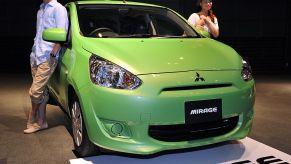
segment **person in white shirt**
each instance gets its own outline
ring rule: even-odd
[[[211,36],[216,38],[217,37],[219,36],[219,27],[217,18],[214,14],[212,10],[213,5],[212,0],[198,0],[197,4],[200,8],[200,11],[197,13],[192,13],[188,19],[189,24],[201,30],[204,30],[208,32]]]
[[[43,2],[40,7],[37,14],[37,24],[36,35],[34,39],[34,44],[30,55],[30,59],[31,71],[33,80],[30,88],[29,93],[31,100],[32,107],[29,113],[26,128],[24,131],[25,134],[29,134],[47,128],[48,124],[46,120],[46,104],[49,98],[47,91],[47,84],[56,66],[57,62],[58,54],[61,47],[60,43],[55,43],[44,41],[42,38],[42,33],[45,29],[52,28],[62,28],[67,30],[68,26],[68,18],[66,8],[59,3],[55,0],[42,0]]]

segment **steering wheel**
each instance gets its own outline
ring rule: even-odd
[[[95,29],[89,33],[89,36],[97,37],[95,36],[100,37],[100,36],[96,34],[100,34],[98,33],[102,34],[106,34],[103,36],[110,36],[114,35],[113,36],[117,34],[111,29],[106,27],[101,27],[96,29]],[[102,35],[101,36],[102,38]]]

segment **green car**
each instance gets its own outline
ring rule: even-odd
[[[66,7],[68,11],[70,26],[68,32],[62,29],[46,29],[43,34],[43,40],[54,42],[62,42],[63,47],[60,53],[58,65],[48,85],[51,96],[59,106],[67,112],[72,121],[72,128],[75,147],[80,156],[87,156],[97,154],[102,148],[121,152],[146,155],[168,150],[196,147],[225,141],[242,139],[247,136],[251,128],[254,112],[255,93],[254,82],[249,64],[240,57],[235,50],[224,44],[204,36],[189,25],[184,18],[169,8],[144,3],[103,0],[105,1],[80,1],[68,3]]]

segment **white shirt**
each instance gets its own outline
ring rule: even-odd
[[[57,0],[53,0],[46,4],[42,3],[37,13],[37,22],[36,35],[34,39],[34,43],[30,57],[30,63],[34,65],[38,65],[50,59],[50,54],[53,48],[54,44],[55,43],[44,41],[42,38],[42,33],[45,29],[52,28],[64,28],[66,31],[68,27],[68,19],[67,12],[64,6],[57,2]]]
[[[193,15],[192,13],[188,19],[189,24],[193,26],[196,26],[198,21],[200,20],[200,18],[198,14],[197,13],[193,13]],[[202,26],[206,32],[207,31],[209,34],[210,32],[210,30],[207,24],[205,22],[204,26]],[[217,18],[214,18],[214,22],[212,23],[214,23],[216,28],[219,29],[218,21]]]

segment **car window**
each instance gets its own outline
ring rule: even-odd
[[[96,37],[101,38],[108,37],[121,38],[142,37],[140,38],[149,37],[197,37],[199,36],[187,23],[174,13],[166,8],[152,7],[141,6],[125,5],[79,5],[78,8],[79,25],[82,33],[85,37]]]
[[[70,48],[71,48],[71,43],[72,39],[71,28],[70,13],[70,9],[67,5],[66,7],[68,19],[68,26],[67,35],[67,39],[66,46]]]

